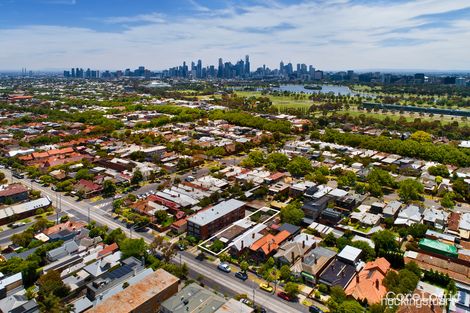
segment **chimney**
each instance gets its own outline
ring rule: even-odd
[[[305,249],[305,241],[302,241],[302,249]]]
[[[379,282],[378,278],[377,280],[376,278],[375,285],[376,289],[378,290],[380,285]]]
[[[341,277],[345,277],[345,271],[343,271],[345,270],[341,271]]]
[[[292,264],[293,262],[294,264],[295,258],[295,254],[293,250],[291,253]]]
[[[356,275],[356,283],[358,284],[360,280],[360,279],[359,275]]]
[[[255,237],[255,233],[253,231],[252,235],[252,239],[256,238]]]
[[[243,251],[244,247],[244,242],[245,241],[241,240],[241,248]]]
[[[316,266],[317,262],[317,258],[314,254],[314,263]]]

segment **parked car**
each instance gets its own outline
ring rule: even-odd
[[[240,302],[249,306],[251,306],[251,301],[245,298],[241,298],[243,299],[240,299]]]
[[[309,308],[309,312],[312,313],[324,313],[323,310],[322,310],[316,306],[315,305],[311,305]]]
[[[235,277],[236,277],[244,281],[248,279],[248,275],[244,272],[240,271],[241,272],[237,272],[235,273]]]
[[[26,223],[24,222],[15,222],[17,223],[13,223],[11,226],[12,228],[16,228],[26,225]]]
[[[287,293],[283,292],[279,292],[278,291],[277,296],[280,298],[287,301],[292,302],[295,300],[295,299],[288,295]]]
[[[230,266],[226,263],[223,262],[218,265],[218,269],[224,272],[229,273],[231,272],[231,270]]]
[[[268,292],[272,293],[273,291],[273,287],[269,285],[266,283],[260,283],[259,285],[260,289],[261,289]]]
[[[258,306],[255,308],[255,312],[258,313],[265,313],[267,312],[266,309],[260,306]]]

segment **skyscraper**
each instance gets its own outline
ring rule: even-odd
[[[249,55],[246,55],[245,60],[245,75],[249,76],[250,74],[250,66]]]
[[[216,75],[220,78],[222,78],[224,73],[224,66],[222,58],[219,58],[218,71],[218,75]]]

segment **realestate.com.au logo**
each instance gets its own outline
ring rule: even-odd
[[[432,294],[427,295],[413,294],[407,294],[395,293],[390,291],[386,295],[382,300],[382,304],[389,307],[406,306],[412,306],[417,308],[426,307],[437,307],[446,306],[452,300],[457,300],[456,296],[451,297],[447,296],[439,296]]]

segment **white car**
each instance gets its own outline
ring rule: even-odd
[[[221,263],[218,265],[218,269],[224,272],[229,273],[231,272],[231,270],[230,266],[226,263]]]

